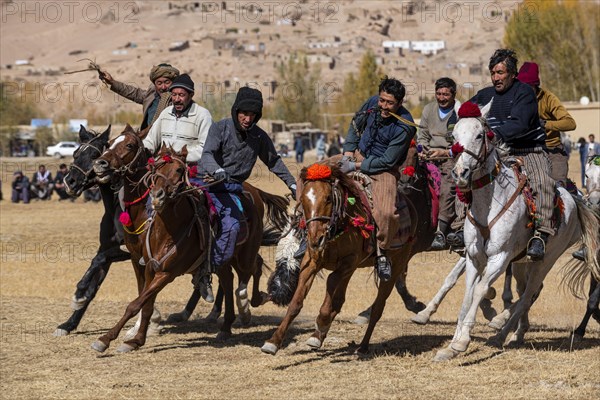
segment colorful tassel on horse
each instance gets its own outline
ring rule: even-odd
[[[132,221],[130,216],[128,212],[126,211],[125,211],[121,213],[119,217],[119,221],[125,226],[128,227],[132,225]]]

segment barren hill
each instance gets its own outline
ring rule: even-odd
[[[195,100],[202,102],[205,95],[232,93],[241,85],[248,83],[261,88],[266,98],[273,98],[273,81],[277,80],[276,66],[295,52],[306,52],[309,61],[321,69],[321,85],[332,88],[328,95],[315,97],[322,104],[342,100],[339,91],[347,72],[356,71],[362,55],[371,48],[386,73],[400,79],[407,85],[409,101],[414,104],[423,96],[433,96],[433,81],[440,76],[452,76],[463,88],[462,99],[488,82],[486,68],[489,57],[501,44],[506,17],[511,13],[520,11],[518,3],[429,1],[306,1],[169,1],[128,1],[28,2],[3,0],[1,14],[0,74],[22,98],[36,96],[49,118],[82,118],[121,110],[138,111],[139,107],[116,97],[100,84],[94,72],[65,75],[64,71],[84,69],[88,63],[76,61],[85,58],[94,60],[119,80],[147,87],[150,67],[161,62],[170,62],[191,75],[199,89]],[[431,53],[437,45],[445,48],[428,55],[428,45]],[[22,83],[23,79],[35,85],[26,89]],[[278,89],[294,83],[277,82]],[[419,52],[405,46],[418,46]],[[169,51],[179,46],[180,51]]]

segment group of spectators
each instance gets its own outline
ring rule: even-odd
[[[50,200],[54,192],[58,197],[59,201],[68,200],[72,201],[76,200],[68,194],[65,186],[64,179],[68,172],[67,166],[64,163],[59,165],[58,170],[54,178],[49,170],[47,170],[45,165],[39,165],[38,171],[34,173],[31,180],[19,170],[15,171],[13,175],[11,201],[14,203],[22,202],[28,204],[32,199],[43,200]],[[95,187],[84,192],[84,201],[90,201],[97,202],[101,200],[99,188]]]

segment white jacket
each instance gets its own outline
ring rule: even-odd
[[[196,162],[200,160],[209,129],[212,124],[212,118],[210,112],[206,109],[193,102],[187,113],[177,119],[172,105],[163,110],[153,125],[143,142],[145,147],[154,153],[159,150],[163,142],[168,145],[172,146],[175,151],[180,151],[186,144],[188,153],[186,160],[188,162]]]

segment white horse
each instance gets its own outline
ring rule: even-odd
[[[489,340],[490,344],[501,348],[512,329],[518,324],[517,329],[510,341],[514,344],[522,342],[528,327],[528,312],[534,296],[539,290],[545,277],[555,262],[564,251],[581,239],[594,255],[599,247],[598,231],[600,224],[600,217],[581,202],[577,201],[563,188],[558,189],[565,208],[556,234],[548,239],[544,260],[533,262],[524,262],[520,259],[525,255],[528,241],[531,236],[527,207],[520,194],[522,186],[514,169],[501,159],[502,148],[496,146],[487,135],[488,129],[485,118],[491,107],[491,102],[481,110],[482,117],[459,119],[453,131],[454,140],[465,148],[458,158],[453,173],[457,185],[462,192],[472,191],[472,202],[464,228],[466,259],[466,289],[454,336],[449,346],[438,351],[434,361],[448,360],[466,351],[471,340],[471,330],[475,323],[476,311],[482,299],[495,280],[504,273],[509,263],[513,260],[513,272],[516,279],[519,299],[508,311],[507,318],[500,331]],[[588,269],[594,277],[600,278],[600,267],[596,259],[585,263],[574,264],[573,268]]]
[[[587,193],[585,197],[586,201],[593,207],[600,209],[600,154],[590,158],[586,165],[586,170],[585,174],[586,178],[586,189]]]

